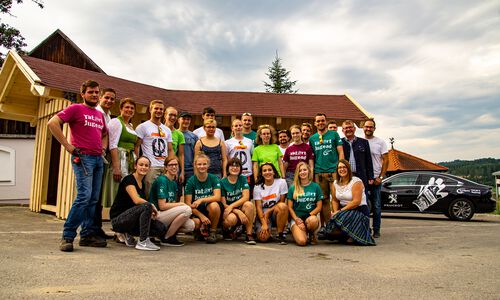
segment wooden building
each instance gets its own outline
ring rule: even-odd
[[[100,68],[58,29],[28,55],[23,57],[15,52],[9,52],[0,72],[0,118],[28,122],[37,128],[36,133],[30,200],[30,209],[38,212],[43,210],[54,212],[57,217],[65,218],[69,212],[75,193],[75,184],[69,156],[47,129],[47,122],[55,114],[73,102],[81,102],[79,88],[82,82],[89,79],[99,82],[102,87],[110,87],[116,89],[118,98],[131,97],[139,104],[133,122],[136,127],[140,122],[149,119],[147,108],[149,102],[154,99],[159,99],[181,111],[187,111],[193,114],[193,128],[201,125],[201,112],[204,107],[211,106],[216,110],[219,126],[228,134],[231,122],[245,112],[251,112],[254,117],[254,124],[269,124],[281,129],[304,122],[312,122],[314,115],[319,111],[340,122],[351,118],[358,126],[371,117],[351,96],[342,95],[274,94],[270,93],[172,90],[147,85],[108,75]],[[118,102],[112,110],[113,115],[118,115]],[[63,129],[67,137],[68,129],[66,124]]]

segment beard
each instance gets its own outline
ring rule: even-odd
[[[91,102],[87,101],[84,97],[84,103],[89,106],[92,107],[96,107],[98,103],[98,101],[94,102]]]

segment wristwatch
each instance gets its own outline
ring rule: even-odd
[[[380,177],[379,175],[379,179],[383,180],[384,178],[385,177],[381,175]]]

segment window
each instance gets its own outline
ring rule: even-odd
[[[398,176],[391,180],[391,185],[394,186],[402,186],[415,185],[417,180],[418,174],[402,174]]]
[[[0,146],[0,166],[2,166],[2,172],[0,172],[0,185],[15,185],[15,150],[8,147]]]

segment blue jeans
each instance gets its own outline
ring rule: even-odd
[[[93,221],[96,205],[99,200],[102,181],[103,169],[103,161],[101,156],[87,155],[81,154],[81,163],[77,164],[73,163],[73,156],[72,159],[72,164],[76,179],[77,195],[73,203],[63,229],[63,238],[72,240],[76,237],[78,228],[81,224],[80,236],[85,237],[94,234],[97,229]],[[87,174],[86,176],[82,163],[84,164]]]
[[[373,213],[373,225],[372,225],[374,232],[378,232],[380,231],[381,223],[381,190],[382,184],[378,185],[369,185],[369,190],[372,213]]]

